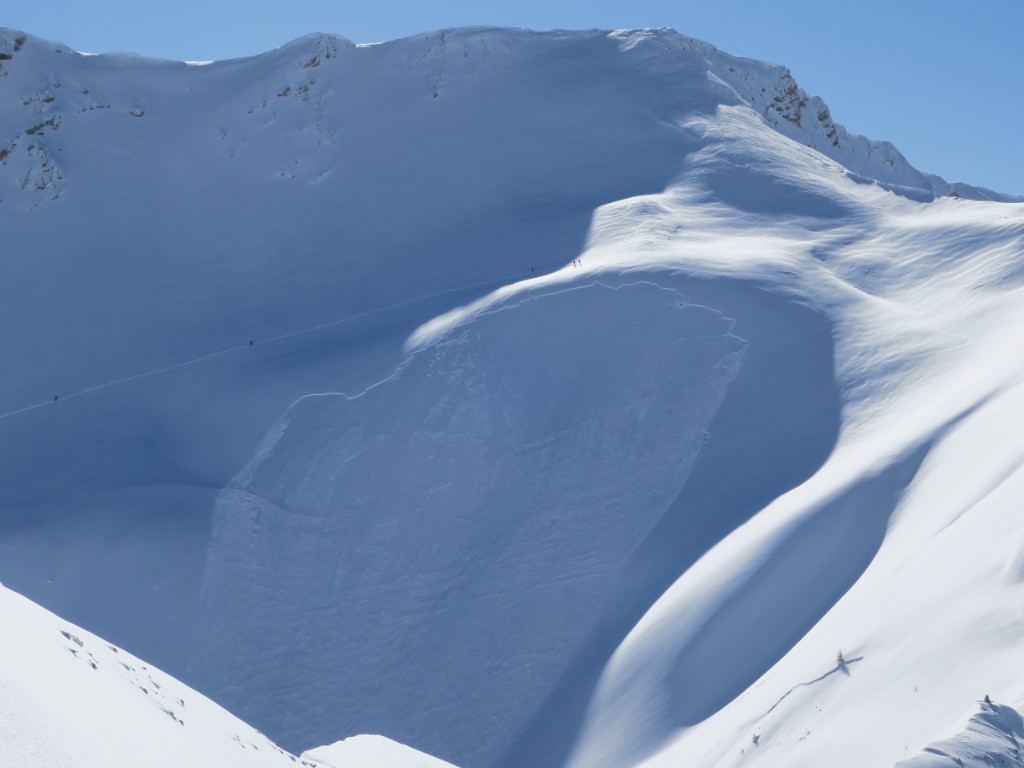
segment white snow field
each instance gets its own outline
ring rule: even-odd
[[[0,672],[0,765],[57,768],[169,768],[279,767],[303,765],[313,768],[445,768],[441,762],[378,736],[357,736],[345,744],[313,750],[297,759],[209,700],[152,666],[0,586],[0,611],[4,621],[0,639],[0,655],[5,660]]]
[[[334,767],[372,754],[425,766],[573,768],[988,765],[1015,760],[1024,695],[1024,207],[1021,200],[916,171],[893,146],[849,134],[780,67],[735,57],[670,30],[555,32],[466,27],[368,46],[318,34],[256,57],[194,66],[121,54],[90,56],[8,29],[0,33],[0,578],[11,588],[164,668],[292,751]],[[73,738],[61,725],[41,725],[13,748]],[[360,733],[377,733],[438,757],[428,757]]]
[[[303,761],[311,761],[319,768],[346,768],[360,766],[387,768],[455,768],[451,764],[416,751],[380,736],[372,735],[359,735],[335,743],[304,752],[302,756]]]

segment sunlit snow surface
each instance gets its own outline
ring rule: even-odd
[[[301,756],[305,760],[314,761],[318,768],[347,768],[351,766],[389,768],[455,768],[451,764],[421,753],[417,753],[409,748],[376,735],[362,735],[352,737],[336,743],[307,751]]]
[[[974,703],[990,693],[1007,745],[1024,695],[1022,482],[1024,398],[1024,205],[915,171],[892,146],[849,135],[781,68],[733,57],[670,31],[552,33],[466,28],[360,48],[333,36],[312,36],[254,58],[195,66],[122,55],[89,56],[9,30],[0,31],[0,265],[0,407],[0,576],[9,586],[168,669],[295,752],[376,731],[462,766],[895,765],[942,738],[970,746]]]
[[[311,768],[443,768],[444,763],[378,736],[363,736],[295,758],[203,696],[158,669],[0,586],[0,614],[4,619],[0,637],[0,656],[5,661],[0,669],[0,765],[57,768],[227,768],[280,768],[301,765]]]

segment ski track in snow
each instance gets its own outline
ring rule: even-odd
[[[58,394],[59,400],[49,400],[0,414],[0,419],[5,419],[49,405],[58,405],[62,401],[82,396],[97,391],[111,388],[129,382],[154,376],[187,367],[238,351],[250,349],[256,345],[265,346],[369,316],[385,312],[447,294],[493,285],[506,283],[512,280],[530,277],[529,273],[517,273],[486,281],[458,286],[341,318],[324,323],[260,340],[254,340],[254,344],[247,344],[230,347],[182,362],[121,378],[72,392],[66,395]],[[539,278],[543,275],[532,275]]]

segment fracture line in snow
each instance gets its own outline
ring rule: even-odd
[[[379,313],[388,311],[446,294],[505,282],[518,278],[531,276],[540,277],[540,273],[516,273],[485,281],[458,286],[368,310],[314,326],[260,340],[260,346],[285,340],[294,337],[314,332]],[[136,380],[153,376],[193,365],[240,350],[251,349],[251,342],[224,349],[182,362],[99,384],[58,397],[62,401]],[[54,404],[57,400],[47,400],[28,406],[0,414],[1,420],[46,406]]]

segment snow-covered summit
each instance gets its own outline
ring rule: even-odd
[[[212,135],[231,151],[209,159],[235,159],[240,143],[251,144],[261,132],[276,138],[265,146],[284,178],[322,179],[297,166],[315,159],[287,151],[281,156],[281,143],[294,144],[293,129],[309,138],[300,153],[323,151],[318,165],[344,160],[344,150],[334,145],[345,132],[344,98],[365,79],[376,82],[385,104],[401,94],[406,99],[471,96],[480,88],[503,88],[500,71],[515,67],[565,73],[576,62],[598,62],[612,81],[640,70],[653,87],[659,78],[658,118],[674,123],[727,104],[746,104],[783,135],[812,147],[846,167],[856,178],[883,183],[898,191],[925,199],[953,193],[965,197],[999,197],[992,192],[949,183],[913,168],[893,145],[849,134],[832,117],[825,103],[801,90],[786,68],[732,56],[712,46],[670,30],[552,32],[475,27],[443,30],[384,43],[359,46],[334,34],[307,35],[266,54],[186,68],[186,64],[125,54],[84,55],[13,29],[0,28],[0,74],[3,98],[10,103],[22,102],[0,125],[8,182],[0,193],[8,204],[16,202],[13,181],[33,205],[46,198],[55,199],[68,184],[66,169],[75,156],[56,157],[54,144],[70,133],[101,136],[138,131],[127,118],[147,117],[146,132],[172,121],[180,138],[178,115],[187,114],[211,98],[182,137],[193,141]],[[395,66],[406,85],[421,84],[411,92],[379,77]],[[282,100],[291,98],[309,105],[305,110]]]
[[[467,768],[890,764],[958,729],[981,690],[1011,704],[1024,698],[1016,630],[1022,563],[1019,516],[1021,385],[1022,206],[990,202],[913,170],[893,148],[849,135],[779,67],[736,58],[669,30],[554,32],[465,28],[365,46],[319,34],[261,55],[198,66],[125,55],[83,55],[7,30],[0,59],[0,360],[0,465],[0,577],[33,599],[165,668],[294,751],[377,732]]]

